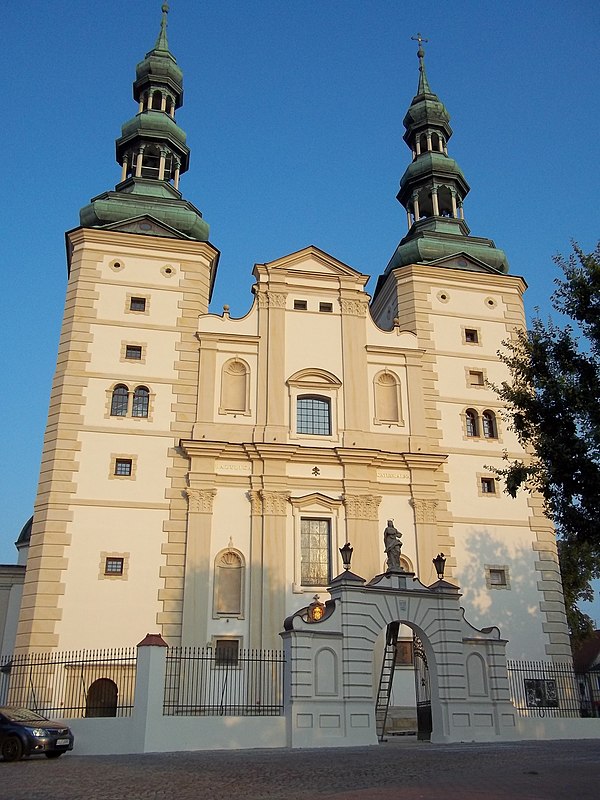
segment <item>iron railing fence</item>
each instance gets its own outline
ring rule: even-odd
[[[278,716],[283,714],[283,683],[284,655],[282,651],[268,650],[222,650],[210,648],[170,648],[167,652],[164,703],[164,715],[249,716]]]
[[[566,663],[535,661],[517,661],[509,660],[507,663],[512,702],[521,717],[591,717],[600,716],[600,693],[593,673],[576,673],[571,665]]]
[[[45,716],[64,718],[129,716],[133,708],[137,660],[136,648],[18,654],[0,659],[0,705],[27,707]]]

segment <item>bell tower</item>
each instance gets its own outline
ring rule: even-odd
[[[195,337],[198,316],[207,311],[220,253],[208,241],[209,229],[199,210],[180,193],[180,178],[189,168],[190,150],[174,115],[183,103],[183,75],[167,43],[168,4],[164,3],[158,41],[137,66],[133,94],[139,108],[116,141],[116,158],[121,168],[121,181],[111,190],[94,197],[80,212],[80,225],[66,234],[69,279],[56,370],[52,390],[16,646],[19,651],[131,645],[147,630],[158,630],[173,643],[179,642],[182,566],[173,554],[172,543],[185,537],[187,459],[179,452],[179,439],[191,437],[198,395],[198,343]]]
[[[523,294],[527,286],[522,278],[510,274],[506,254],[490,239],[472,235],[463,214],[469,186],[457,162],[448,154],[452,132],[448,110],[431,88],[425,71],[424,39],[417,34],[419,74],[417,91],[404,118],[404,139],[413,156],[400,181],[397,199],[405,210],[408,229],[378,281],[371,307],[372,316],[381,328],[413,332],[423,353],[421,377],[423,392],[418,405],[424,416],[428,444],[444,461],[436,475],[435,526],[446,525],[449,532],[448,567],[464,588],[469,582],[463,576],[469,573],[481,582],[484,568],[487,582],[496,566],[508,577],[513,550],[521,555],[514,563],[534,575],[540,598],[536,612],[544,623],[546,655],[553,658],[569,657],[569,641],[560,592],[560,578],[554,535],[539,498],[532,496],[515,501],[503,492],[493,468],[502,466],[503,452],[520,457],[521,447],[503,418],[502,407],[492,386],[506,380],[506,369],[497,356],[503,342],[513,336],[515,328],[525,328]],[[496,561],[472,572],[473,554],[480,544],[485,551],[495,554]],[[494,594],[491,608],[499,617],[513,601],[510,595]]]

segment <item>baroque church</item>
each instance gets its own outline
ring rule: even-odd
[[[427,586],[436,580],[435,556],[445,555],[445,580],[460,586],[467,619],[476,626],[499,625],[509,657],[565,660],[570,654],[554,534],[537,497],[507,497],[494,472],[505,451],[517,457],[521,452],[492,387],[506,376],[496,354],[516,327],[524,326],[524,279],[510,273],[505,253],[490,239],[471,235],[463,210],[469,186],[451,153],[449,112],[429,85],[419,36],[417,89],[404,118],[407,165],[396,197],[406,213],[406,234],[379,276],[371,298],[364,289],[370,277],[314,246],[253,267],[252,308],[242,319],[208,312],[219,256],[201,212],[181,194],[180,180],[190,165],[190,150],[175,117],[183,98],[183,74],[167,42],[167,5],[156,44],[137,66],[133,94],[138,109],[115,143],[121,181],[81,209],[79,225],[67,233],[68,287],[14,647],[15,652],[133,646],[148,632],[160,632],[169,644],[278,649],[284,619],[317,598],[325,602],[332,579],[343,570],[340,548],[348,541],[353,547],[352,571],[368,580],[387,569],[383,533],[389,519],[402,534],[401,566]]]

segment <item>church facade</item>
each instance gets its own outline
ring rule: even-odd
[[[388,519],[402,532],[402,567],[428,585],[437,579],[432,560],[439,552],[446,556],[445,579],[461,587],[467,620],[475,626],[499,625],[511,657],[567,660],[570,652],[553,530],[536,497],[509,498],[491,469],[501,464],[503,451],[521,453],[492,387],[506,376],[496,353],[516,327],[524,327],[523,278],[509,274],[506,256],[490,239],[471,236],[462,207],[470,186],[447,150],[452,133],[446,108],[429,86],[420,41],[418,87],[404,121],[410,160],[397,197],[407,214],[407,233],[380,276],[372,299],[364,289],[369,277],[313,246],[254,267],[253,305],[242,319],[208,312],[219,257],[201,213],[179,191],[179,180],[189,167],[189,148],[174,115],[182,102],[182,73],[167,44],[165,9],[158,41],[137,68],[133,91],[138,110],[116,142],[122,181],[81,210],[79,226],[67,234],[69,280],[16,639],[16,652],[134,645],[149,631],[159,631],[168,643],[232,648],[279,648],[283,620],[318,597],[325,602],[332,579],[343,570],[339,549],[348,541],[353,547],[352,571],[368,579],[386,570],[383,534]]]

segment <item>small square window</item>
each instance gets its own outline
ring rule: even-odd
[[[466,328],[464,332],[465,338],[465,342],[470,343],[479,343],[479,334],[477,329],[472,329]]]
[[[145,312],[146,308],[146,298],[142,297],[130,297],[130,310],[138,312]]]
[[[333,305],[332,303],[324,302],[320,302],[319,305],[319,312],[332,313],[333,311]]]
[[[217,639],[215,642],[214,662],[216,666],[237,666],[239,659],[239,640],[235,639]]]
[[[480,479],[481,483],[481,492],[484,494],[496,494],[496,482],[494,478],[490,477],[483,477]]]
[[[133,360],[141,360],[142,356],[142,347],[138,345],[126,345],[125,358]]]
[[[477,386],[483,386],[485,382],[484,375],[483,371],[473,370],[468,370],[468,381],[470,385]]]
[[[496,586],[507,586],[507,580],[506,571],[503,569],[497,569],[489,568],[489,580],[491,585]]]
[[[124,566],[124,558],[107,557],[105,561],[105,565],[104,572],[105,575],[122,575]]]
[[[307,310],[307,301],[305,300],[294,300],[294,310]]]
[[[128,477],[132,475],[132,459],[117,458],[115,461],[114,475],[119,476],[126,476]]]

